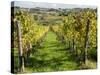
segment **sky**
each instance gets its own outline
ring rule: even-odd
[[[60,8],[96,8],[96,6],[82,5],[75,5],[69,4],[65,4],[51,3],[40,2],[36,2],[22,1],[14,1],[14,6],[18,6],[26,8],[32,8],[37,7],[50,8],[57,8],[55,9]]]

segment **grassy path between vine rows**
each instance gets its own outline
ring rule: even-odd
[[[42,44],[41,47],[38,47],[36,52],[35,53],[30,55],[29,62],[29,66],[26,67],[26,71],[29,72],[46,72],[57,71],[61,71],[74,70],[78,69],[77,63],[70,58],[72,58],[69,52],[69,50],[66,50],[65,45],[61,43],[61,42],[57,40],[57,38],[56,34],[51,31],[49,31],[45,37],[43,42],[40,44]]]

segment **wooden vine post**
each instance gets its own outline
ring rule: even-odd
[[[88,50],[89,40],[89,30],[90,24],[90,20],[88,18],[87,22],[86,29],[85,42],[85,46],[84,44],[85,49],[84,54],[84,62],[87,67],[88,56],[87,54]]]
[[[20,72],[24,72],[24,59],[22,47],[22,43],[21,34],[21,30],[20,21],[16,21],[17,31],[18,43],[19,56],[19,66]]]

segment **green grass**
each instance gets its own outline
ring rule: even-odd
[[[71,56],[68,50],[66,50],[65,45],[63,45],[59,40],[58,42],[56,34],[50,31],[49,31],[45,38],[44,39],[43,43],[42,41],[42,46],[37,48],[37,52],[35,54],[31,54],[30,58],[29,59],[29,66],[26,67],[27,72],[33,71],[31,72],[43,72],[58,71],[73,70],[79,69],[78,68],[77,64],[78,65],[76,62],[71,60]]]

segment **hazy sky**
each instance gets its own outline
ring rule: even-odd
[[[69,4],[65,4],[51,3],[40,2],[36,2],[22,1],[14,1],[14,6],[18,6],[28,8],[40,7],[49,8],[96,8],[96,6],[92,6],[84,5],[75,5]]]

